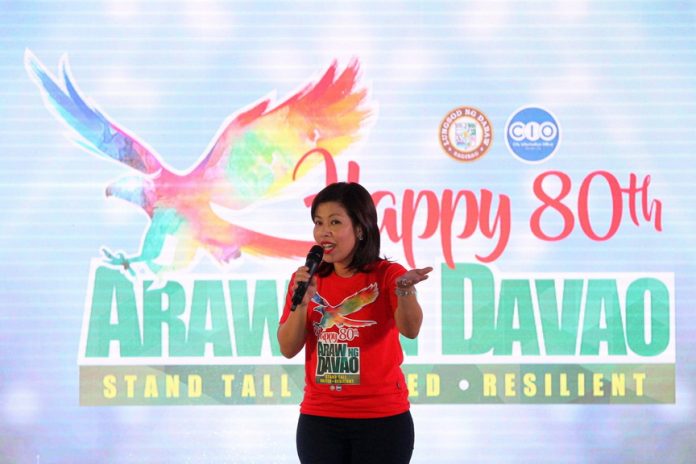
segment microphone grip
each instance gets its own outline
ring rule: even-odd
[[[305,265],[309,270],[308,282],[299,282],[294,292],[291,300],[292,304],[290,310],[295,311],[296,307],[301,303],[305,295],[307,288],[323,257],[323,247],[316,245],[311,248],[307,258]]]
[[[299,282],[292,298],[292,302],[291,311],[294,311],[301,302],[306,292],[308,284],[307,282]],[[310,278],[311,280],[311,275]]]

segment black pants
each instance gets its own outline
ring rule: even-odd
[[[297,451],[302,464],[338,464],[342,463],[365,464],[373,463],[386,464],[404,464],[410,462],[414,444],[414,427],[411,415],[408,411],[398,415],[373,419],[353,419],[331,418],[301,414],[298,422],[297,435]]]

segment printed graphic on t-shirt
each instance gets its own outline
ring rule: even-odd
[[[313,310],[319,312],[322,316],[319,322],[314,322],[314,328],[317,339],[317,358],[316,383],[337,385],[342,384],[351,384],[356,385],[360,383],[360,346],[351,346],[351,342],[358,337],[360,328],[368,327],[378,323],[372,320],[362,320],[346,317],[359,311],[367,305],[375,301],[379,294],[378,284],[374,283],[344,299],[340,304],[332,305],[318,293],[311,299],[316,305]]]

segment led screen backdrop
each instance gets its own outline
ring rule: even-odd
[[[694,120],[694,26],[696,7],[692,2],[258,2],[170,1],[24,2],[0,1],[0,144],[5,162],[0,185],[3,200],[0,404],[0,454],[2,462],[296,462],[294,435],[304,377],[301,355],[289,361],[281,357],[275,333],[289,278],[313,243],[308,205],[313,195],[331,181],[358,181],[367,187],[377,204],[384,255],[409,267],[435,267],[432,277],[418,286],[426,321],[417,340],[403,340],[404,368],[416,426],[415,462],[574,462],[686,462],[693,453],[693,239],[691,130]],[[359,378],[360,356],[340,348],[360,332],[349,324],[333,328],[332,349],[319,361],[317,376],[345,384]]]

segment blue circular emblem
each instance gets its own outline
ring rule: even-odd
[[[528,106],[518,110],[508,119],[505,129],[505,142],[510,152],[521,161],[534,164],[543,162],[554,155],[560,144],[560,127],[555,117],[548,111],[539,107]]]

